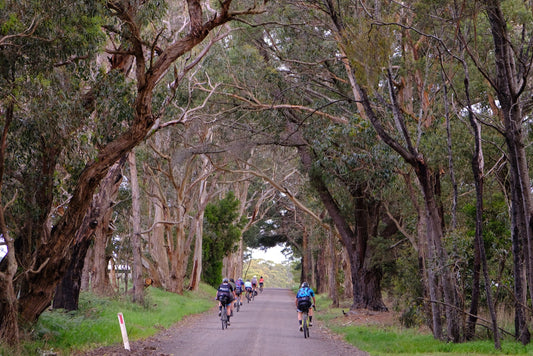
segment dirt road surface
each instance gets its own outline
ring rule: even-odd
[[[363,356],[368,354],[346,343],[330,333],[314,320],[314,325],[310,329],[310,338],[305,339],[303,333],[299,331],[294,301],[294,296],[289,290],[265,288],[262,294],[258,295],[253,302],[247,303],[245,299],[239,313],[235,311],[228,329],[222,331],[218,310],[214,309],[209,312],[189,318],[149,339],[130,343],[131,352],[118,346],[99,348],[83,355],[90,356],[134,355],[167,356],[173,355],[202,356],[230,356],[250,355],[259,356],[338,355]],[[321,313],[319,304],[316,312]]]

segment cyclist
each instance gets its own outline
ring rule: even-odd
[[[227,306],[226,310],[227,312],[228,320],[227,325],[230,325],[230,318],[232,314],[232,309],[234,297],[234,291],[232,286],[229,282],[228,278],[224,278],[222,283],[217,290],[217,294],[216,298],[219,302],[219,316],[221,315],[222,309],[222,302]]]
[[[297,310],[298,314],[299,330],[303,332],[302,323],[302,312],[308,311],[309,315],[309,326],[312,326],[313,309],[316,303],[314,291],[310,288],[308,282],[303,282],[301,286],[296,295],[295,303]]]
[[[263,276],[260,276],[259,281],[260,290],[262,293],[264,283],[264,279]]]
[[[254,275],[251,281],[252,285],[252,290],[253,288],[254,295],[257,295],[257,291],[256,291],[258,280],[257,281],[257,276]]]
[[[242,306],[241,295],[241,294],[244,288],[244,283],[242,279],[243,278],[238,278],[235,282],[236,287],[235,288],[235,292],[236,302],[241,304]]]
[[[244,284],[245,290],[247,294],[247,299],[248,297],[253,291],[252,283],[251,283],[249,279],[248,278]]]
[[[233,290],[233,295],[235,301],[236,298],[236,284],[234,279],[232,278],[229,279],[229,284],[231,285]],[[234,304],[233,302],[231,305],[231,316],[233,316]]]

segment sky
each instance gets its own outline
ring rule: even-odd
[[[265,260],[269,260],[279,264],[285,261],[286,260],[285,256],[280,251],[284,248],[280,246],[274,246],[276,247],[269,248],[266,252],[258,249],[253,249],[252,252],[252,258],[256,259],[257,258],[261,258]]]

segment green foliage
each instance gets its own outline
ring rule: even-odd
[[[187,315],[199,313],[207,310],[213,306],[212,300],[215,292],[211,287],[202,284],[198,292],[186,292],[182,295],[166,292],[159,289],[151,288],[147,290],[146,301],[144,307],[123,298],[111,299],[104,298],[88,293],[81,293],[80,297],[79,310],[70,312],[59,310],[47,311],[42,314],[32,333],[34,340],[23,345],[24,350],[20,355],[33,355],[38,354],[37,350],[53,350],[67,354],[96,347],[120,343],[122,339],[118,322],[117,313],[123,313],[128,336],[132,341],[153,335],[163,328],[167,328]]]
[[[125,76],[117,70],[106,73],[101,72],[93,83],[95,100],[95,108],[98,115],[95,120],[95,128],[93,132],[93,142],[98,147],[103,146],[114,139],[126,128],[130,126],[134,113],[135,87],[133,82],[127,80]]]
[[[238,210],[240,203],[231,190],[225,198],[213,203],[208,204],[205,210],[204,219],[203,254],[203,280],[211,286],[216,287],[221,283],[222,275],[222,264],[223,258],[235,250],[237,242],[240,236],[244,221],[236,221],[239,215]]]
[[[355,74],[361,83],[372,85],[376,85],[382,73],[383,69],[387,67],[389,59],[393,50],[393,46],[394,36],[391,28],[384,26],[370,26],[369,20],[363,16],[354,16],[352,17],[347,17],[347,28],[345,36],[342,40],[342,46],[350,61],[352,66],[355,70]]]

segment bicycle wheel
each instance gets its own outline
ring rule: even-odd
[[[222,309],[221,316],[222,329],[223,331],[226,327],[227,329],[227,319],[228,321],[227,312],[227,307],[225,304]]]
[[[304,338],[308,338],[309,336],[309,327],[308,322],[309,324],[308,316],[307,312],[304,312],[302,316],[302,324],[304,336]]]
[[[236,311],[239,312],[240,308],[240,299],[237,299],[236,306]]]

